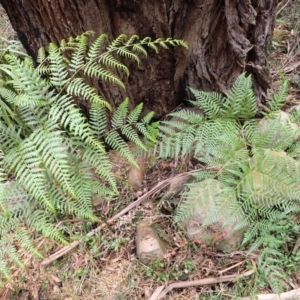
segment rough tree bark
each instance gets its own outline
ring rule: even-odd
[[[276,7],[280,0],[157,0],[142,1],[128,0],[0,0],[19,38],[30,55],[35,56],[39,47],[46,45],[51,41],[57,42],[63,38],[77,35],[88,30],[94,30],[96,34],[107,33],[111,38],[123,33],[128,35],[137,34],[141,37],[147,36],[156,37],[171,37],[186,40],[189,46],[189,50],[179,49],[172,49],[168,51],[161,51],[159,55],[152,55],[138,67],[132,67],[127,93],[134,104],[144,102],[148,110],[154,110],[158,116],[162,116],[173,109],[185,99],[189,98],[187,86],[205,90],[212,90],[224,92],[229,89],[237,76],[245,70],[253,74],[255,91],[258,97],[259,104],[265,103],[268,84],[268,70],[266,63],[265,47],[269,43],[272,36]],[[120,102],[124,95],[112,88],[103,87],[103,93],[112,104]]]

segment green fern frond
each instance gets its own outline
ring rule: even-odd
[[[129,98],[126,98],[119,106],[112,117],[111,124],[113,128],[119,128],[123,126],[128,113]]]
[[[185,155],[188,151],[194,142],[198,126],[203,123],[204,119],[203,116],[198,115],[191,111],[187,110],[183,110],[170,114],[172,117],[172,119],[168,121],[161,121],[159,127],[160,133],[159,137],[164,141],[160,145],[160,157],[174,156],[176,157],[180,154]]]
[[[299,161],[300,155],[300,141],[296,141],[295,143],[290,146],[287,150],[287,154],[291,157],[295,159],[297,161]],[[297,136],[300,133],[296,133]]]
[[[115,178],[112,172],[111,171],[111,165],[106,154],[93,149],[88,147],[84,153],[82,159],[84,160],[93,167],[98,176],[103,180],[108,182],[113,191],[116,191],[116,186],[117,186]]]
[[[4,163],[5,167],[9,170],[15,170],[15,174],[17,179],[24,184],[25,188],[32,194],[34,198],[42,203],[48,208],[55,213],[55,208],[52,203],[50,199],[47,195],[46,187],[47,183],[43,174],[43,170],[39,167],[41,163],[41,159],[35,146],[30,140],[24,140],[19,146],[19,147],[11,151],[6,155],[4,159]]]
[[[84,100],[94,102],[98,104],[108,108],[108,109],[112,109],[109,103],[100,96],[97,93],[96,89],[85,83],[83,78],[75,78],[71,80],[70,79],[67,89],[67,93],[71,95],[79,97],[83,97]]]
[[[181,130],[179,129],[184,129],[186,126],[186,124],[182,122],[175,122],[165,121],[161,121],[159,125],[160,132],[160,136],[164,137],[166,135],[170,137],[174,136],[178,131],[175,129]],[[163,146],[163,143],[162,145],[159,146]],[[168,138],[167,142],[169,140]]]
[[[4,87],[0,87],[0,93],[1,97],[5,99],[7,102],[12,104],[14,101],[14,100],[17,95],[14,91],[8,88]],[[9,109],[11,109],[10,107]]]
[[[112,131],[106,135],[105,140],[105,141],[111,148],[116,150],[120,152],[120,154],[124,157],[133,165],[138,167],[138,166],[132,153],[128,145],[122,138],[117,131]]]
[[[286,149],[291,146],[294,141],[295,135],[297,130],[289,120],[285,120],[284,114],[280,112],[270,114],[265,118],[255,125],[252,120],[249,127],[247,121],[245,124],[246,133],[249,139],[256,147],[271,148],[275,149],[282,150]],[[251,129],[251,131],[248,130]]]
[[[225,145],[226,148],[231,147],[231,144],[235,146],[237,141],[240,147],[240,125],[236,121],[228,119],[217,119],[215,120],[210,120],[206,122],[201,126],[197,127],[197,132],[195,137],[195,141],[197,142],[195,150],[195,154],[198,155],[198,153],[205,152],[205,156],[209,157],[211,152],[216,152],[218,149],[221,150],[222,146],[220,146],[226,144],[221,140],[227,137],[231,139],[230,143]]]
[[[45,105],[45,101],[43,100],[36,100],[31,98],[30,95],[26,94],[19,94],[21,95],[17,95],[14,100],[14,104],[17,106],[23,106],[30,107],[43,106]]]
[[[16,110],[12,108],[13,102],[17,95],[15,92],[8,88],[2,87],[0,87],[0,117],[4,122],[4,123],[8,125],[12,125],[15,121],[20,127],[24,126],[24,125],[21,120],[17,114]]]
[[[3,161],[4,155],[1,149],[0,152],[0,205],[1,213],[4,214],[5,217],[9,217],[9,208],[8,208],[6,196],[7,196],[5,185],[5,183],[7,180],[7,176],[5,173]]]
[[[222,111],[222,106],[221,106],[223,99],[222,95],[215,92],[206,92],[200,91],[190,88],[189,87],[190,90],[196,98],[197,101],[190,101],[192,104],[199,108],[204,110],[205,114],[210,118],[215,118],[220,116]]]
[[[97,148],[101,151],[105,152],[104,146],[94,137],[89,126],[86,122],[86,120],[79,110],[72,101],[72,97],[70,95],[66,95],[53,99],[56,105],[52,106],[49,112],[49,117],[55,122],[59,121],[62,126],[67,129],[75,135],[80,137],[84,141],[88,144],[92,145]]]
[[[207,119],[201,114],[201,110],[200,112],[191,110],[192,109],[184,109],[172,113],[168,115],[174,118],[173,119],[177,120],[178,118],[188,122],[194,125],[201,125]]]
[[[149,124],[152,120],[152,117],[153,119],[155,113],[152,111],[148,113],[142,118],[142,122],[145,124]]]
[[[87,53],[88,47],[88,37],[85,35],[81,35],[75,38],[78,42],[78,45],[73,53],[69,64],[69,68],[70,72],[76,73],[79,69],[80,70],[85,63],[86,51]]]
[[[21,134],[22,134],[21,128],[19,128],[18,132],[17,130],[13,125],[7,126],[4,123],[0,122],[0,140],[3,151],[4,152],[6,153],[18,146],[19,143],[22,142]]]
[[[138,146],[146,151],[147,151],[147,149],[143,142],[140,139],[138,135],[130,123],[129,125],[123,126],[121,130],[121,133],[125,136],[131,141]]]
[[[183,45],[179,40],[167,39],[158,39],[153,41],[149,38],[141,41],[137,35],[129,37],[121,35],[110,43],[105,33],[89,44],[93,32],[87,32],[76,37],[61,41],[59,45],[52,43],[47,47],[41,49],[38,54],[38,67],[29,56],[18,57],[17,52],[4,52],[0,66],[1,79],[0,96],[0,210],[0,261],[6,263],[0,263],[0,278],[10,279],[10,263],[23,267],[19,251],[28,251],[41,258],[41,254],[36,248],[32,238],[42,235],[62,244],[68,244],[66,236],[55,226],[58,220],[75,217],[87,218],[92,222],[99,222],[92,208],[92,195],[98,194],[110,197],[118,195],[116,180],[107,151],[111,149],[117,150],[133,164],[137,166],[134,155],[127,142],[131,141],[146,151],[149,144],[155,142],[157,137],[157,122],[152,125],[153,111],[141,118],[143,104],[139,105],[130,112],[128,97],[113,113],[111,106],[91,83],[98,81],[115,84],[124,89],[123,75],[129,76],[129,68],[121,61],[122,57],[129,58],[139,62],[141,55],[147,56],[147,44],[155,48]],[[88,115],[84,115],[77,103],[84,99],[91,108]]]
[[[5,233],[6,234],[12,227],[14,228],[17,226],[19,226],[20,221],[19,217],[23,217],[24,215],[24,208],[22,212],[18,209],[16,209],[10,214],[11,215],[7,217],[3,215],[0,216],[0,226],[1,232]],[[10,234],[9,236],[8,234],[7,238],[11,238]],[[3,236],[0,240],[1,240],[5,237]]]
[[[59,230],[55,228],[54,224],[51,221],[51,214],[50,214],[44,210],[34,210],[30,216],[28,216],[27,223],[38,232],[42,232],[43,235],[52,239],[57,242],[66,245],[70,244],[68,242],[63,235]]]
[[[52,43],[50,43],[48,51],[49,51],[48,58],[47,56],[47,61],[49,64],[49,76],[48,76],[50,81],[53,86],[59,88],[65,86],[68,80],[67,78],[68,76],[67,63],[66,59],[62,54],[59,48],[56,44]]]
[[[126,47],[125,46],[123,47],[118,48],[117,53],[119,55],[122,57],[128,58],[134,60],[139,64],[140,63],[140,59],[138,55],[137,55],[131,51]]]
[[[235,200],[235,196],[233,190],[229,187],[222,184],[214,179],[206,179],[206,180],[193,184],[188,185],[189,190],[182,195],[189,201],[184,201],[181,205],[176,213],[175,221],[178,222],[189,218],[195,216],[195,207],[201,207],[207,211],[208,216],[205,221],[204,226],[207,226],[217,221],[217,219],[227,215],[230,210],[232,204]],[[219,200],[215,201],[213,200],[219,197]]]
[[[56,181],[61,185],[62,189],[71,194],[73,198],[77,199],[77,196],[71,184],[71,178],[69,170],[68,151],[67,147],[64,145],[64,141],[61,132],[57,130],[57,125],[49,120],[42,130],[36,130],[30,137],[31,141],[35,144],[42,158],[43,163],[45,167],[49,170]]]
[[[107,48],[108,52],[115,51],[116,51],[116,53],[122,57],[124,57],[129,58],[135,60],[139,65],[140,59],[135,53],[134,53],[130,50],[128,48],[133,46],[136,49],[141,50],[141,42],[136,44],[140,45],[140,46],[136,46],[133,44],[134,40],[139,39],[137,35],[133,35],[128,41],[127,35],[122,34],[114,40]],[[143,51],[138,51],[143,53],[145,52]],[[119,46],[123,44],[125,46]],[[126,41],[125,43],[123,42]]]
[[[159,44],[162,48],[168,49],[168,47],[166,43],[163,39],[159,38],[157,38],[154,42],[155,44]]]
[[[108,38],[109,37],[105,34],[101,34],[100,36],[96,38],[94,42],[93,42],[89,48],[87,55],[87,57],[91,58],[92,59],[99,57],[101,53],[101,49],[104,43],[107,42]]]
[[[118,70],[124,72],[128,77],[129,75],[129,71],[128,67],[115,58],[110,52],[106,52],[102,54],[101,55],[98,60],[98,63],[100,63],[110,67],[110,68]]]
[[[80,163],[74,167],[71,173],[73,178],[72,185],[73,183],[73,188],[78,196],[80,210],[76,214],[80,217],[89,219],[93,221],[99,220],[94,216],[92,204],[92,188],[93,174],[89,170],[84,169],[87,167],[84,163]]]
[[[47,56],[46,55],[46,51],[44,47],[41,47],[38,51],[37,57],[37,61],[39,64],[43,63]]]
[[[48,193],[50,198],[53,199],[53,203],[55,206],[57,210],[57,212],[63,215],[81,215],[82,217],[82,212],[80,202],[79,200],[74,200],[71,196],[67,195],[61,190],[59,188],[54,182],[50,182],[52,183],[48,185]],[[34,223],[34,218],[33,221]]]
[[[127,122],[130,124],[135,123],[137,122],[143,109],[143,103],[141,103],[135,107],[130,113],[127,118]]]
[[[2,277],[3,275],[5,279],[9,282],[11,281],[10,270],[9,266],[6,264],[4,260],[0,260],[0,273]],[[0,280],[0,285],[3,286],[3,282],[4,281]]]
[[[15,233],[15,237],[18,242],[20,246],[30,253],[34,254],[35,256],[39,258],[43,258],[43,256],[36,248],[33,242],[32,237],[27,229],[23,228],[19,228]],[[17,255],[14,261],[15,262],[24,267],[21,260]],[[10,258],[12,258],[11,254],[10,253]],[[18,260],[19,258],[19,262]]]
[[[77,44],[74,38],[70,37],[68,40],[64,39],[61,40],[59,44],[59,49],[60,47],[61,52],[72,51],[76,48]]]
[[[132,35],[126,42],[124,45],[129,47],[130,46],[134,44],[135,44],[136,41],[139,41],[139,36],[137,35]]]
[[[267,110],[268,112],[269,113],[273,111],[277,111],[283,107],[285,103],[285,101],[288,95],[288,90],[289,84],[288,80],[283,80],[280,86],[278,93],[274,95],[268,103],[268,105],[269,109]]]
[[[156,44],[150,40],[150,41],[147,42],[147,46],[150,48],[152,48],[157,54],[159,52],[158,48]]]
[[[183,156],[190,152],[191,148],[193,145],[194,144],[196,131],[195,128],[191,127],[185,131],[185,133],[182,138],[182,142],[183,148],[182,146],[181,152]]]
[[[257,239],[250,250],[253,251],[258,248],[262,248],[258,262],[259,270],[265,279],[265,281],[269,283],[273,291],[277,293],[280,293],[288,289],[287,280],[288,282],[288,276],[285,269],[285,262],[287,259],[287,254],[284,254],[282,250],[285,246],[289,238],[286,234],[284,237],[281,233],[288,223],[283,219],[287,217],[282,214],[275,219],[262,221],[255,224],[256,229],[254,230],[257,235]]]
[[[0,58],[2,59],[4,54],[11,53],[20,57],[26,57],[28,56],[23,47],[23,46],[19,40],[13,40],[15,39],[9,40],[4,37],[5,36],[0,36],[0,40],[2,44],[2,48],[0,48]]]
[[[92,183],[92,194],[95,195],[103,195],[104,198],[112,199],[111,198],[116,196],[117,195],[116,191],[113,191],[106,185],[103,184],[105,183],[99,180],[94,180]]]
[[[266,283],[270,285],[274,291],[279,293],[286,289],[287,272],[296,256],[292,253],[290,258],[287,252],[290,242],[295,240],[299,227],[293,220],[299,213],[300,190],[299,139],[298,112],[295,112],[295,117],[285,112],[278,111],[286,96],[287,86],[285,82],[279,93],[274,99],[262,120],[255,119],[257,112],[257,105],[255,96],[251,88],[252,84],[251,78],[242,73],[225,98],[217,93],[201,92],[191,89],[196,98],[192,104],[203,110],[204,114],[199,111],[194,116],[186,110],[172,113],[169,120],[161,122],[160,142],[157,148],[162,157],[177,157],[190,151],[195,159],[203,164],[205,169],[200,169],[196,174],[195,183],[186,185],[188,190],[183,193],[183,201],[176,210],[175,221],[179,222],[195,220],[199,222],[198,210],[201,214],[199,229],[215,225],[230,226],[232,231],[241,230],[245,231],[243,245],[250,245],[249,251],[261,250],[258,267]]]
[[[140,53],[144,55],[146,58],[148,55],[148,54],[144,47],[140,44],[134,44],[132,49],[133,49],[134,52]]]
[[[156,143],[158,134],[158,130],[156,125],[155,124],[151,124],[151,125],[144,122],[140,122],[136,124],[137,131],[138,130],[151,144]]]
[[[31,65],[10,54],[4,56],[9,64],[5,65],[0,65],[0,70],[2,71],[11,77],[11,80],[7,81],[7,84],[11,83],[14,87],[19,93],[25,93],[27,97],[33,100],[43,100],[41,99],[47,100],[51,98],[52,94],[51,92],[48,92],[49,85],[46,80],[40,77],[40,76],[36,69]]]
[[[127,40],[127,35],[123,34],[120,34],[118,37],[113,40],[107,48],[108,51],[112,51],[119,47],[119,46],[123,44],[123,42]]]
[[[223,116],[236,117],[242,119],[248,119],[254,116],[257,112],[257,103],[256,98],[252,89],[252,80],[251,76],[246,77],[246,73],[242,73],[237,79],[230,91],[228,92],[227,97],[223,105]]]
[[[5,186],[6,192],[6,200],[10,210],[10,216],[1,215],[0,220],[1,218],[2,229],[4,228],[6,223],[10,223],[7,228],[11,228],[9,227],[16,224],[21,220],[16,219],[20,216],[22,222],[26,215],[35,205],[34,200],[30,194],[25,191],[24,186],[20,182],[16,181],[8,181]]]
[[[23,134],[27,135],[34,131],[36,127],[45,122],[47,118],[48,108],[44,106],[33,107],[31,106],[18,106],[18,114],[23,124],[24,125],[20,128]]]
[[[90,77],[94,77],[102,81],[113,83],[125,89],[125,86],[121,79],[117,76],[108,70],[105,69],[101,67],[98,63],[91,61],[84,66],[83,70],[85,75],[87,75]]]
[[[108,126],[107,121],[107,117],[105,108],[102,106],[93,102],[91,106],[90,113],[90,125],[92,133],[99,139],[103,136],[108,129],[107,126]]]
[[[170,38],[168,38],[164,41],[167,43],[173,46],[181,46],[185,48],[188,48],[188,44],[183,40],[174,39]]]
[[[22,269],[26,268],[25,267],[20,256],[17,252],[15,245],[9,244],[7,243],[8,241],[1,247],[4,247],[5,250],[0,255],[1,256],[3,255],[4,257],[1,259],[4,259],[7,263],[7,259],[5,260],[5,258],[4,254],[9,258],[10,262],[12,262],[16,264],[16,265]],[[13,241],[9,241],[10,243]],[[2,273],[1,270],[0,273]],[[8,275],[7,273],[6,275]]]

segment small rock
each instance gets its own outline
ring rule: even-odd
[[[138,257],[143,264],[148,264],[152,260],[159,259],[163,257],[167,249],[166,245],[153,228],[151,228],[147,221],[145,221],[140,223],[137,227],[136,244],[136,253]]]
[[[98,195],[93,195],[92,198],[92,205],[96,208],[102,205],[106,202],[106,199],[101,195],[100,195],[96,194]]]
[[[199,240],[203,243],[215,246],[217,250],[229,252],[237,250],[239,243],[242,242],[245,229],[238,231],[233,230],[237,223],[229,224],[227,222],[230,217],[228,215],[229,209],[226,213],[226,208],[229,208],[236,200],[234,193],[219,194],[222,189],[222,183],[214,179],[207,179],[199,183],[190,185],[190,191],[194,193],[194,196],[185,201],[192,201],[194,209],[193,208],[192,216],[183,222],[182,223],[186,231],[187,237],[191,240]],[[216,222],[206,227],[201,226],[208,217],[216,219]],[[217,208],[215,203],[223,203],[224,208],[221,212],[219,207],[217,210]]]
[[[137,156],[136,161],[139,166],[139,168],[138,168],[135,166],[131,166],[128,177],[128,181],[135,191],[139,191],[142,186],[145,173],[148,162],[149,164],[150,158],[151,157],[138,157]]]

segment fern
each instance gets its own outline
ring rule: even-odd
[[[223,104],[222,115],[228,117],[235,117],[241,119],[248,119],[255,116],[257,112],[257,107],[256,98],[252,89],[252,81],[250,76],[246,77],[246,73],[244,73],[238,77],[235,83],[232,88],[227,95]]]
[[[285,100],[288,95],[288,88],[289,84],[287,80],[282,80],[278,93],[274,95],[273,96],[269,102],[269,109],[267,110],[268,112],[277,111],[282,108],[285,103]]]
[[[51,43],[48,48],[40,48],[37,57],[38,66],[34,64],[32,59],[26,56],[18,57],[19,52],[9,51],[3,53],[0,68],[1,81],[0,90],[0,204],[1,211],[0,218],[0,279],[9,280],[11,263],[24,267],[19,250],[24,249],[39,257],[43,256],[35,246],[33,238],[39,235],[44,236],[64,244],[69,243],[63,231],[58,230],[55,225],[59,219],[81,217],[95,222],[99,221],[93,210],[92,203],[93,194],[116,196],[118,192],[116,179],[111,170],[111,165],[107,153],[109,149],[117,150],[133,164],[137,165],[127,142],[131,141],[143,150],[147,150],[147,145],[156,141],[157,125],[151,126],[153,112],[141,117],[143,107],[142,103],[130,111],[128,98],[113,112],[110,104],[90,82],[97,80],[116,85],[124,90],[123,75],[129,76],[129,69],[120,59],[127,58],[140,62],[140,55],[147,55],[147,48],[173,46],[187,46],[183,41],[170,39],[160,39],[152,41],[149,37],[141,40],[136,35],[129,37],[121,35],[111,42],[105,34],[91,41],[92,32],[87,32],[79,36],[61,41],[59,45]],[[85,116],[77,105],[79,101],[87,101],[91,108],[89,116]],[[7,186],[9,177],[11,185]]]
[[[299,145],[298,138],[297,111],[293,116],[277,110],[283,105],[287,92],[287,83],[283,82],[282,87],[269,103],[269,108],[263,113],[264,118],[260,120],[256,119],[257,110],[256,99],[252,90],[251,77],[243,74],[237,78],[231,90],[224,97],[214,92],[203,92],[190,89],[197,99],[190,102],[203,111],[194,116],[189,110],[184,110],[171,114],[171,120],[161,122],[158,149],[161,157],[177,157],[188,154],[206,166],[194,174],[194,183],[187,186],[187,190],[183,195],[184,200],[178,208],[175,219],[178,223],[194,216],[196,207],[206,207],[208,211],[201,227],[207,227],[221,220],[224,227],[231,225],[235,230],[245,229],[244,244],[252,244],[250,251],[261,249],[261,255],[259,261],[259,269],[274,292],[278,293],[288,288],[286,283],[288,268],[285,261],[292,259],[286,251],[291,241],[295,242],[295,231],[288,229],[290,221],[300,209]],[[283,239],[280,234],[284,235]]]

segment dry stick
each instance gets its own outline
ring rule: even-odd
[[[290,0],[286,0],[288,1],[277,11],[276,15],[277,17],[284,8],[285,10],[285,7],[289,4]]]
[[[186,175],[186,174],[193,173],[197,170],[193,171],[187,172],[186,173],[182,173],[169,179],[167,179],[159,183],[148,192],[129,205],[124,209],[120,212],[115,215],[111,218],[105,223],[102,224],[98,227],[90,232],[85,236],[89,237],[93,236],[102,229],[106,226],[107,226],[106,223],[111,224],[116,220],[125,214],[132,209],[138,206],[139,205],[147,198],[152,194],[162,189],[171,183],[171,181],[175,179],[175,178],[179,178]],[[81,240],[75,241],[69,245],[64,247],[58,251],[48,257],[41,262],[41,266],[45,267],[47,266],[57,259],[69,252],[76,247],[82,242],[84,241],[84,237]]]
[[[300,289],[295,289],[288,292],[286,292],[279,294],[263,294],[255,295],[255,299],[260,300],[293,300],[300,299]],[[241,298],[237,298],[240,300],[250,300],[254,298],[252,297],[245,297]]]
[[[223,270],[217,272],[220,274],[224,273],[234,268],[235,268],[240,265],[245,263],[246,260],[244,260],[240,262],[227,268]]]
[[[201,286],[214,284],[224,282],[235,281],[243,277],[249,276],[256,272],[253,270],[249,270],[249,271],[239,274],[227,275],[215,278],[208,278],[192,281],[185,281],[177,282],[173,283],[168,286],[157,295],[157,292],[155,291],[151,297],[150,300],[158,300],[163,298],[169,292],[173,289],[178,288],[184,288],[196,286]],[[156,290],[161,289],[163,287],[159,286]]]

